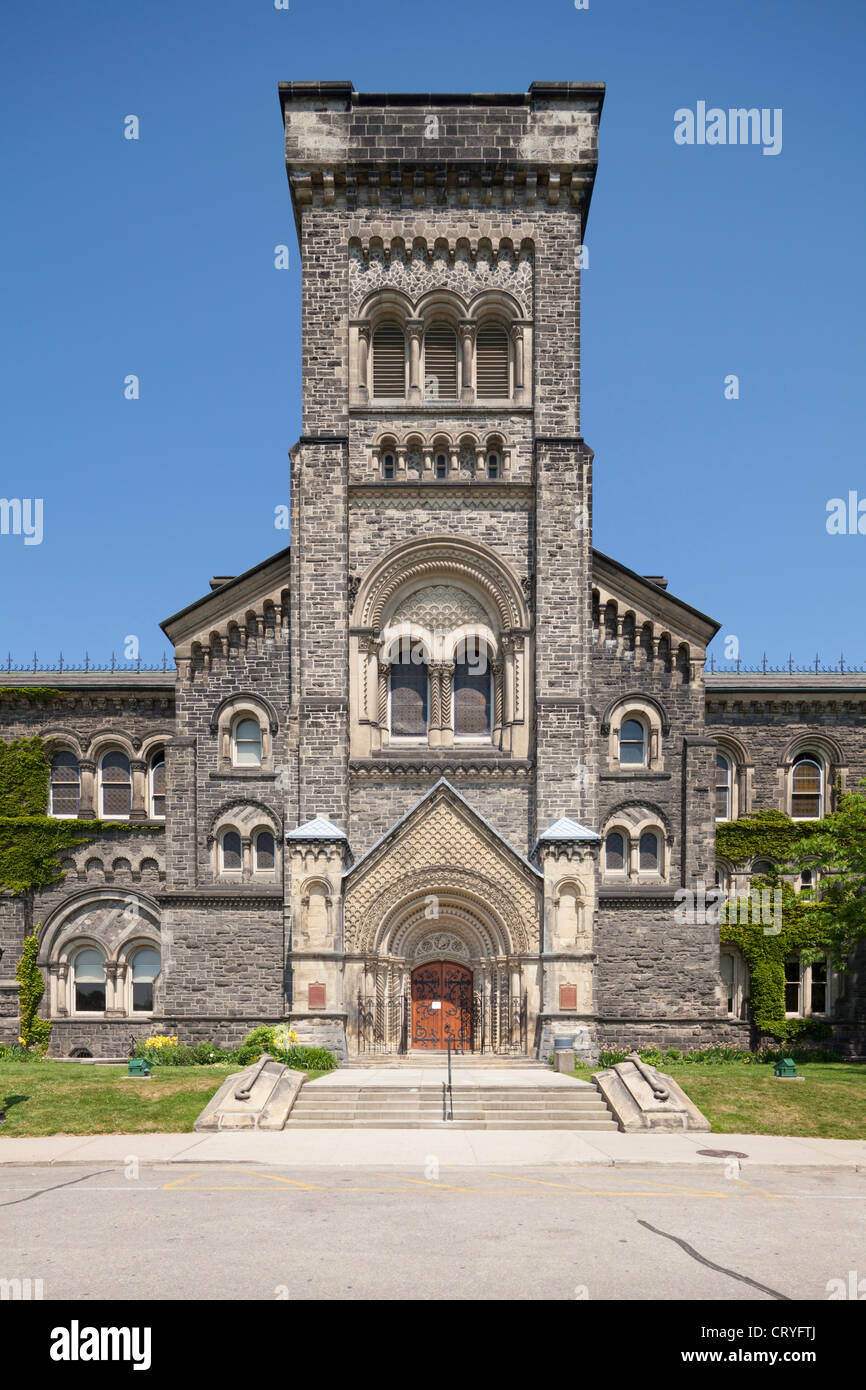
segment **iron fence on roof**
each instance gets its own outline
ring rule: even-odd
[[[133,662],[118,661],[113,651],[109,662],[103,663],[92,660],[86,651],[82,665],[66,661],[61,652],[57,662],[41,662],[36,651],[29,662],[23,664],[15,662],[11,653],[8,653],[4,668],[7,675],[27,672],[33,674],[40,672],[48,672],[82,674],[111,674],[160,672],[164,673],[173,672],[177,669],[174,660],[164,652],[160,664],[147,664],[140,658]]]
[[[765,653],[758,665],[745,664],[739,658],[735,662],[717,663],[713,654],[706,661],[704,670],[712,674],[763,674],[767,675],[782,674],[809,674],[813,675],[828,674],[866,674],[866,665],[849,664],[841,653],[836,665],[829,665],[822,662],[818,653],[810,665],[795,664],[793,657],[790,653],[787,663],[782,665],[769,664]]]

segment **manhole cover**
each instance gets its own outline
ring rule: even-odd
[[[749,1155],[741,1152],[721,1149],[706,1149],[697,1151],[698,1155],[720,1158],[727,1158],[731,1157],[742,1158],[748,1158]]]

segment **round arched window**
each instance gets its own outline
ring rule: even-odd
[[[156,949],[147,947],[137,951],[132,962],[132,1012],[152,1012],[154,1005],[154,982],[159,972],[162,958]]]
[[[239,767],[250,766],[248,767],[260,766],[262,761],[262,731],[258,720],[250,717],[245,717],[238,720],[235,726],[233,742],[234,764]]]
[[[78,952],[73,964],[74,998],[74,1009],[76,1013],[103,1012],[106,1004],[106,986],[103,953],[94,948],[85,948]]]

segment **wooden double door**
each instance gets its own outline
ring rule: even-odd
[[[425,963],[414,970],[411,977],[411,1048],[416,1049],[445,1049],[449,1040],[454,1048],[471,1049],[472,972],[468,968],[449,962],[438,961]]]

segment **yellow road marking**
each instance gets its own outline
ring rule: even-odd
[[[184,1183],[192,1181],[192,1180],[197,1177],[203,1176],[203,1173],[195,1173],[182,1178],[178,1179],[168,1183],[164,1184],[162,1190],[167,1190],[181,1187]]]

